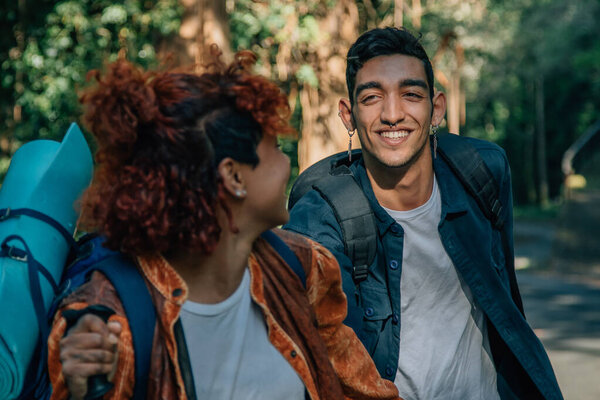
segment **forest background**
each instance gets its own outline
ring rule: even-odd
[[[285,140],[282,147],[292,160],[293,175],[328,154],[347,148],[347,134],[337,116],[337,101],[345,95],[345,53],[359,34],[374,27],[403,26],[419,35],[434,64],[437,89],[447,93],[449,104],[444,128],[454,133],[492,140],[505,148],[512,167],[515,204],[547,206],[557,202],[564,190],[565,176],[561,163],[568,148],[578,140],[589,139],[574,158],[571,171],[584,176],[589,186],[599,187],[600,153],[598,149],[600,122],[600,0],[235,0],[59,0],[0,0],[0,177],[6,173],[13,152],[26,141],[41,138],[61,140],[69,124],[81,115],[76,93],[86,85],[86,72],[123,56],[143,66],[176,65],[200,65],[210,43],[217,43],[228,58],[237,49],[250,49],[260,57],[256,71],[276,81],[288,96],[293,112],[292,122],[299,132],[299,140]],[[582,186],[583,178],[572,180]]]

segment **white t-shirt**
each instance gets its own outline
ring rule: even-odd
[[[401,284],[401,316],[400,349],[398,368],[394,382],[405,400],[435,400],[439,399],[484,400],[499,399],[496,386],[496,371],[490,357],[485,316],[474,301],[467,285],[462,282],[439,237],[438,226],[441,216],[441,198],[435,178],[431,198],[420,207],[407,211],[386,210],[402,227],[404,231]]]
[[[283,400],[292,399],[303,400],[305,393],[304,385],[296,372],[274,346],[269,342],[266,324],[260,308],[252,301],[250,293],[250,276],[247,269],[240,286],[229,298],[218,304],[203,304],[186,301],[181,309],[181,319],[191,363],[197,397],[201,399],[252,399],[261,400],[266,399]]]

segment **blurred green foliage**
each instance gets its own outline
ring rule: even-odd
[[[560,163],[564,150],[600,117],[600,3],[596,0],[429,0],[418,2],[422,7],[420,15],[413,7],[417,2],[404,1],[403,24],[413,32],[422,32],[422,41],[430,56],[436,56],[436,68],[447,74],[457,66],[453,51],[458,44],[464,51],[464,64],[460,70],[466,98],[466,122],[460,133],[494,141],[505,147],[512,166],[515,201],[520,204],[534,203],[539,197],[536,153],[536,84],[543,83],[548,176],[551,196],[556,197],[561,191],[562,175]],[[115,59],[121,50],[130,59],[144,66],[156,65],[156,44],[177,33],[182,13],[181,0],[77,0],[0,0],[0,177],[8,164],[8,158],[23,141],[39,138],[61,138],[70,122],[78,117],[77,91],[84,85],[86,72]],[[248,48],[258,54],[258,71],[276,81],[291,97],[294,126],[301,131],[302,111],[297,93],[305,85],[321,89],[320,75],[313,68],[327,39],[318,24],[338,3],[334,0],[228,0],[232,49]],[[357,36],[366,29],[393,24],[394,0],[354,0],[359,14]],[[598,156],[589,145],[586,153],[577,160],[576,170],[598,175]],[[281,143],[297,172],[297,142],[285,138]],[[598,178],[586,176],[589,182],[598,182]]]
[[[0,117],[1,135],[6,140],[2,148],[0,167],[1,176],[9,164],[5,161],[22,142],[39,138],[61,139],[68,126],[80,113],[76,91],[84,85],[87,72],[115,60],[120,52],[125,52],[127,58],[141,65],[146,66],[157,63],[154,43],[177,32],[180,24],[181,9],[177,0],[127,0],[119,2],[104,0],[63,0],[58,2],[43,0],[5,0],[0,15],[0,57],[1,61]]]
[[[535,120],[536,116],[535,97],[535,81],[543,81],[548,175],[551,197],[559,196],[563,178],[560,165],[564,151],[591,125],[600,118],[600,43],[597,39],[600,35],[600,2],[593,0],[584,0],[573,2],[563,0],[511,1],[491,1],[490,29],[504,38],[502,45],[495,51],[484,52],[485,63],[477,80],[473,81],[468,94],[466,134],[496,141],[506,149],[512,167],[515,201],[522,204],[536,202],[535,185],[539,179],[534,168],[536,161]]]

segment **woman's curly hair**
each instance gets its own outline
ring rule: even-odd
[[[192,249],[211,253],[218,242],[221,230],[216,217],[216,209],[220,204],[231,217],[223,201],[224,196],[217,168],[218,162],[226,156],[254,166],[259,162],[255,149],[263,135],[294,134],[289,124],[290,110],[286,97],[277,86],[263,77],[252,74],[250,70],[257,59],[252,52],[244,51],[236,54],[235,61],[227,67],[221,62],[218,52],[213,52],[215,60],[202,75],[188,73],[145,71],[124,60],[109,65],[104,75],[92,70],[89,75],[98,82],[79,98],[86,108],[84,121],[96,139],[98,147],[95,157],[97,164],[93,183],[83,197],[83,223],[105,235],[107,247],[134,255],[157,251],[162,252],[178,249]]]

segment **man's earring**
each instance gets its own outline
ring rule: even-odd
[[[350,163],[352,160],[352,138],[355,133],[356,133],[356,129],[352,131],[348,130],[349,141],[348,148],[348,159]]]
[[[434,159],[437,158],[437,151],[438,143],[437,132],[439,128],[439,125],[433,125],[432,124],[431,129],[433,136],[433,149]]]

